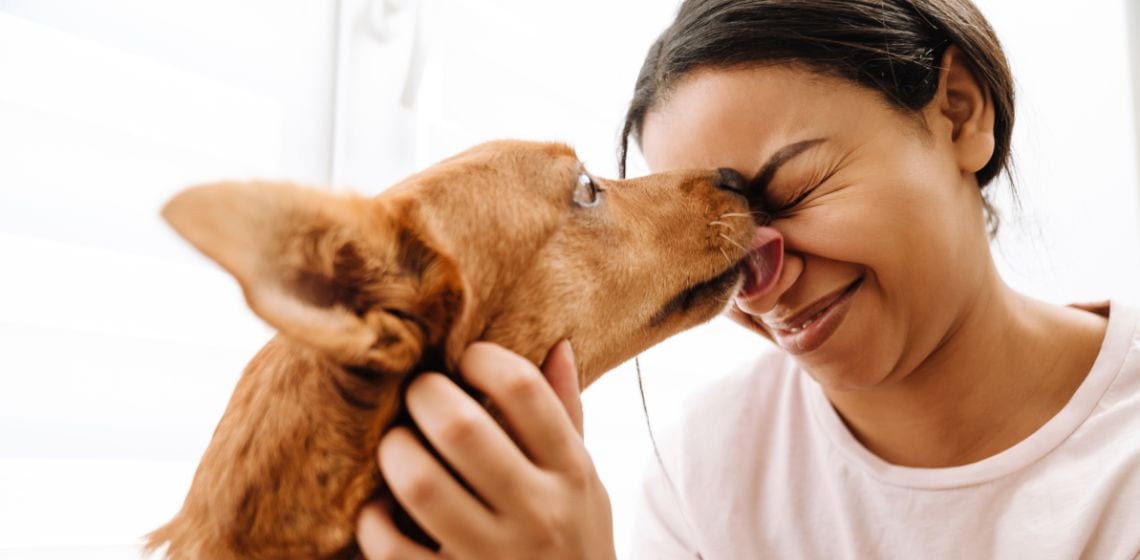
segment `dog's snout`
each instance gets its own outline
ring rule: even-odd
[[[718,188],[744,197],[748,202],[753,217],[757,225],[766,226],[772,221],[772,217],[764,208],[758,192],[749,192],[747,181],[742,174],[732,168],[718,168],[716,182]]]
[[[743,176],[736,170],[729,168],[718,168],[717,186],[722,189],[736,193],[741,195],[745,195],[745,190],[746,182]]]

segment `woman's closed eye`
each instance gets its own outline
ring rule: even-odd
[[[811,196],[819,191],[836,173],[838,165],[826,171],[820,178],[803,182],[801,187],[792,187],[784,189],[774,189],[778,194],[773,193],[772,199],[768,205],[772,209],[770,213],[776,218],[785,217],[793,212],[803,204],[808,201]]]
[[[799,190],[799,194],[795,195],[792,199],[786,202],[778,202],[769,206],[774,209],[771,212],[774,216],[779,217],[785,216],[793,211],[809,197],[819,186]]]

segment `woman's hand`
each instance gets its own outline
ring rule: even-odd
[[[552,348],[541,371],[521,357],[491,343],[477,343],[468,348],[459,362],[464,380],[491,400],[506,426],[501,426],[484,408],[444,375],[426,373],[409,386],[406,403],[416,424],[438,452],[472,489],[467,491],[406,428],[395,428],[382,439],[378,452],[381,471],[395,497],[424,530],[442,546],[438,555],[399,533],[389,515],[377,503],[365,507],[358,521],[357,540],[369,560],[446,558],[461,559],[561,558],[572,559],[606,559],[615,558],[610,503],[582,441],[582,412],[578,377],[569,343],[565,341]]]

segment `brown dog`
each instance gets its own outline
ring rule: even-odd
[[[376,459],[378,440],[401,411],[401,390],[412,376],[427,370],[452,372],[464,347],[477,340],[496,342],[538,363],[558,340],[572,339],[583,388],[606,371],[669,336],[715,316],[754,267],[745,266],[754,228],[739,175],[728,171],[678,172],[625,181],[603,181],[588,175],[571,149],[559,144],[499,142],[478,146],[408,179],[373,199],[267,183],[225,183],[193,188],[175,197],[162,213],[176,230],[237,278],[252,309],[280,332],[248,365],[204,455],[182,509],[172,521],[149,536],[149,549],[165,546],[171,559],[291,558],[358,557],[353,533],[360,506],[383,490]]]

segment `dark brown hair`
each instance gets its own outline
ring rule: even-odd
[[[624,178],[630,137],[639,142],[645,116],[682,78],[698,68],[724,68],[777,63],[797,64],[816,72],[845,79],[880,93],[892,107],[914,114],[927,105],[938,91],[941,57],[952,44],[962,50],[970,62],[975,75],[991,97],[995,107],[995,150],[990,160],[976,175],[980,188],[988,185],[1003,171],[1010,172],[1010,143],[1014,117],[1014,86],[1008,63],[993,29],[970,0],[684,0],[674,20],[650,48],[641,69],[622,130],[619,149],[619,173]],[[997,228],[997,216],[987,200],[985,209],[992,234]]]

